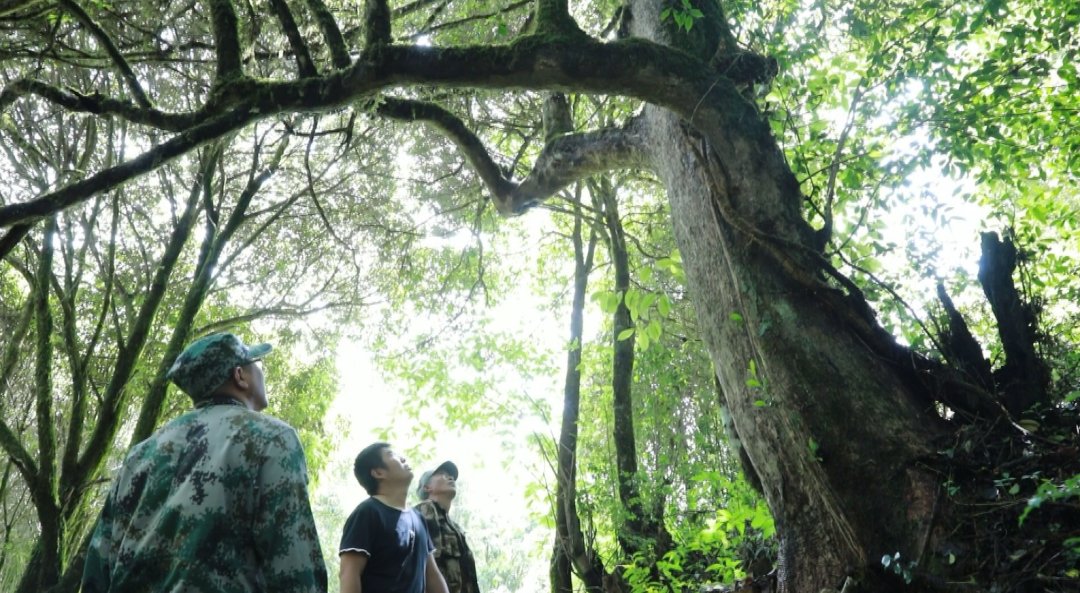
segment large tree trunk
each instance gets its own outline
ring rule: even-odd
[[[779,591],[812,592],[841,585],[848,574],[871,579],[864,571],[876,567],[883,554],[899,552],[904,559],[918,559],[926,544],[937,495],[936,477],[915,463],[932,451],[930,441],[939,433],[935,412],[905,371],[889,363],[890,343],[866,312],[822,279],[825,262],[813,248],[812,231],[801,217],[802,195],[769,130],[750,106],[731,105],[731,111],[711,120],[707,115],[694,119],[695,133],[675,113],[650,106],[643,113],[651,164],[668,191],[676,236],[703,337],[711,353],[735,428],[762,483],[780,537],[778,573]],[[667,41],[656,19],[638,18],[634,25],[636,34],[661,42]],[[640,0],[634,4],[635,16],[659,13],[659,2]]]
[[[649,108],[645,117],[654,148],[654,164],[669,193],[676,236],[685,264],[688,283],[735,427],[761,481],[780,534],[779,573],[780,590],[804,592],[839,586],[846,575],[873,566],[882,555],[900,552],[902,558],[919,558],[925,544],[937,494],[935,477],[914,462],[931,452],[930,442],[936,433],[933,412],[918,402],[904,376],[868,344],[846,312],[833,306],[847,304],[822,282],[816,292],[806,280],[817,277],[810,266],[792,269],[790,263],[808,259],[786,242],[803,245],[791,174],[734,151],[707,160],[697,157],[702,143],[670,112]],[[768,237],[748,236],[743,224],[781,240],[770,247]]]

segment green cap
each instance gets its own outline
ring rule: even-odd
[[[206,336],[191,343],[177,358],[165,376],[196,401],[209,395],[224,383],[233,369],[240,366],[244,366],[262,358],[272,350],[271,344],[245,345],[236,335],[229,333],[219,333]]]

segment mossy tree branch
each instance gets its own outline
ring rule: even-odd
[[[504,200],[516,189],[516,184],[505,177],[502,171],[492,158],[480,139],[460,118],[435,103],[386,97],[376,106],[376,113],[381,116],[396,120],[410,122],[425,122],[436,128],[455,144],[492,194],[500,201]]]
[[[374,48],[390,45],[392,39],[391,22],[391,14],[387,0],[365,0],[364,20],[365,24],[365,51],[370,51]]]
[[[218,84],[238,78],[242,75],[242,51],[240,43],[238,27],[238,19],[232,4],[229,0],[209,0],[213,32],[216,48],[216,80]]]
[[[569,13],[568,0],[536,0],[535,22],[537,32],[552,35],[585,36],[583,32]]]
[[[1019,262],[1020,255],[1010,237],[1001,240],[995,232],[981,233],[981,255],[978,278],[998,325],[998,331],[1005,356],[1005,364],[994,377],[1003,395],[1003,403],[1012,415],[1018,416],[1035,404],[1045,404],[1049,398],[1047,388],[1050,382],[1050,373],[1036,349],[1038,338],[1038,316],[1032,304],[1025,302],[1015,285],[1012,276]]]
[[[285,0],[270,0],[270,3],[289,42],[301,77],[313,77],[318,75],[308,47],[300,32],[291,10]]]
[[[233,110],[180,134],[133,159],[101,171],[94,175],[33,200],[26,202],[0,207],[0,227],[10,224],[22,226],[26,222],[37,220],[52,213],[85,201],[97,193],[110,190],[127,181],[159,167],[163,164],[200,146],[209,141],[220,137],[256,119],[243,111]],[[21,229],[17,227],[11,230],[9,234]],[[5,237],[4,247],[10,243]],[[1,258],[7,252],[0,252]]]
[[[335,68],[346,68],[352,63],[341,31],[333,15],[322,0],[306,0],[306,4],[324,37],[331,54],[332,61]]]

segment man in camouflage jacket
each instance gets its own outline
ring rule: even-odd
[[[479,593],[475,560],[466,540],[464,532],[458,524],[449,517],[449,512],[456,494],[456,482],[459,474],[456,465],[447,460],[433,470],[424,472],[419,482],[417,492],[422,501],[414,507],[424,519],[435,547],[435,560],[447,583],[449,593]]]
[[[242,593],[263,592],[324,593],[327,588],[327,575],[308,498],[306,460],[295,430],[283,422],[260,413],[267,405],[262,369],[257,361],[272,349],[268,344],[247,347],[233,334],[214,334],[193,342],[176,360],[167,376],[193,399],[195,408],[173,420],[131,450],[111,488],[89,545],[82,583],[82,593],[168,592],[173,593]]]

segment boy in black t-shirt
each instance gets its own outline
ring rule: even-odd
[[[403,457],[396,454],[387,443],[377,442],[365,448],[357,457],[354,464],[354,474],[371,497],[356,507],[344,526],[339,552],[341,562],[339,576],[341,593],[448,593],[446,584],[435,563],[433,554],[434,548],[423,520],[416,511],[405,504],[413,473]]]

